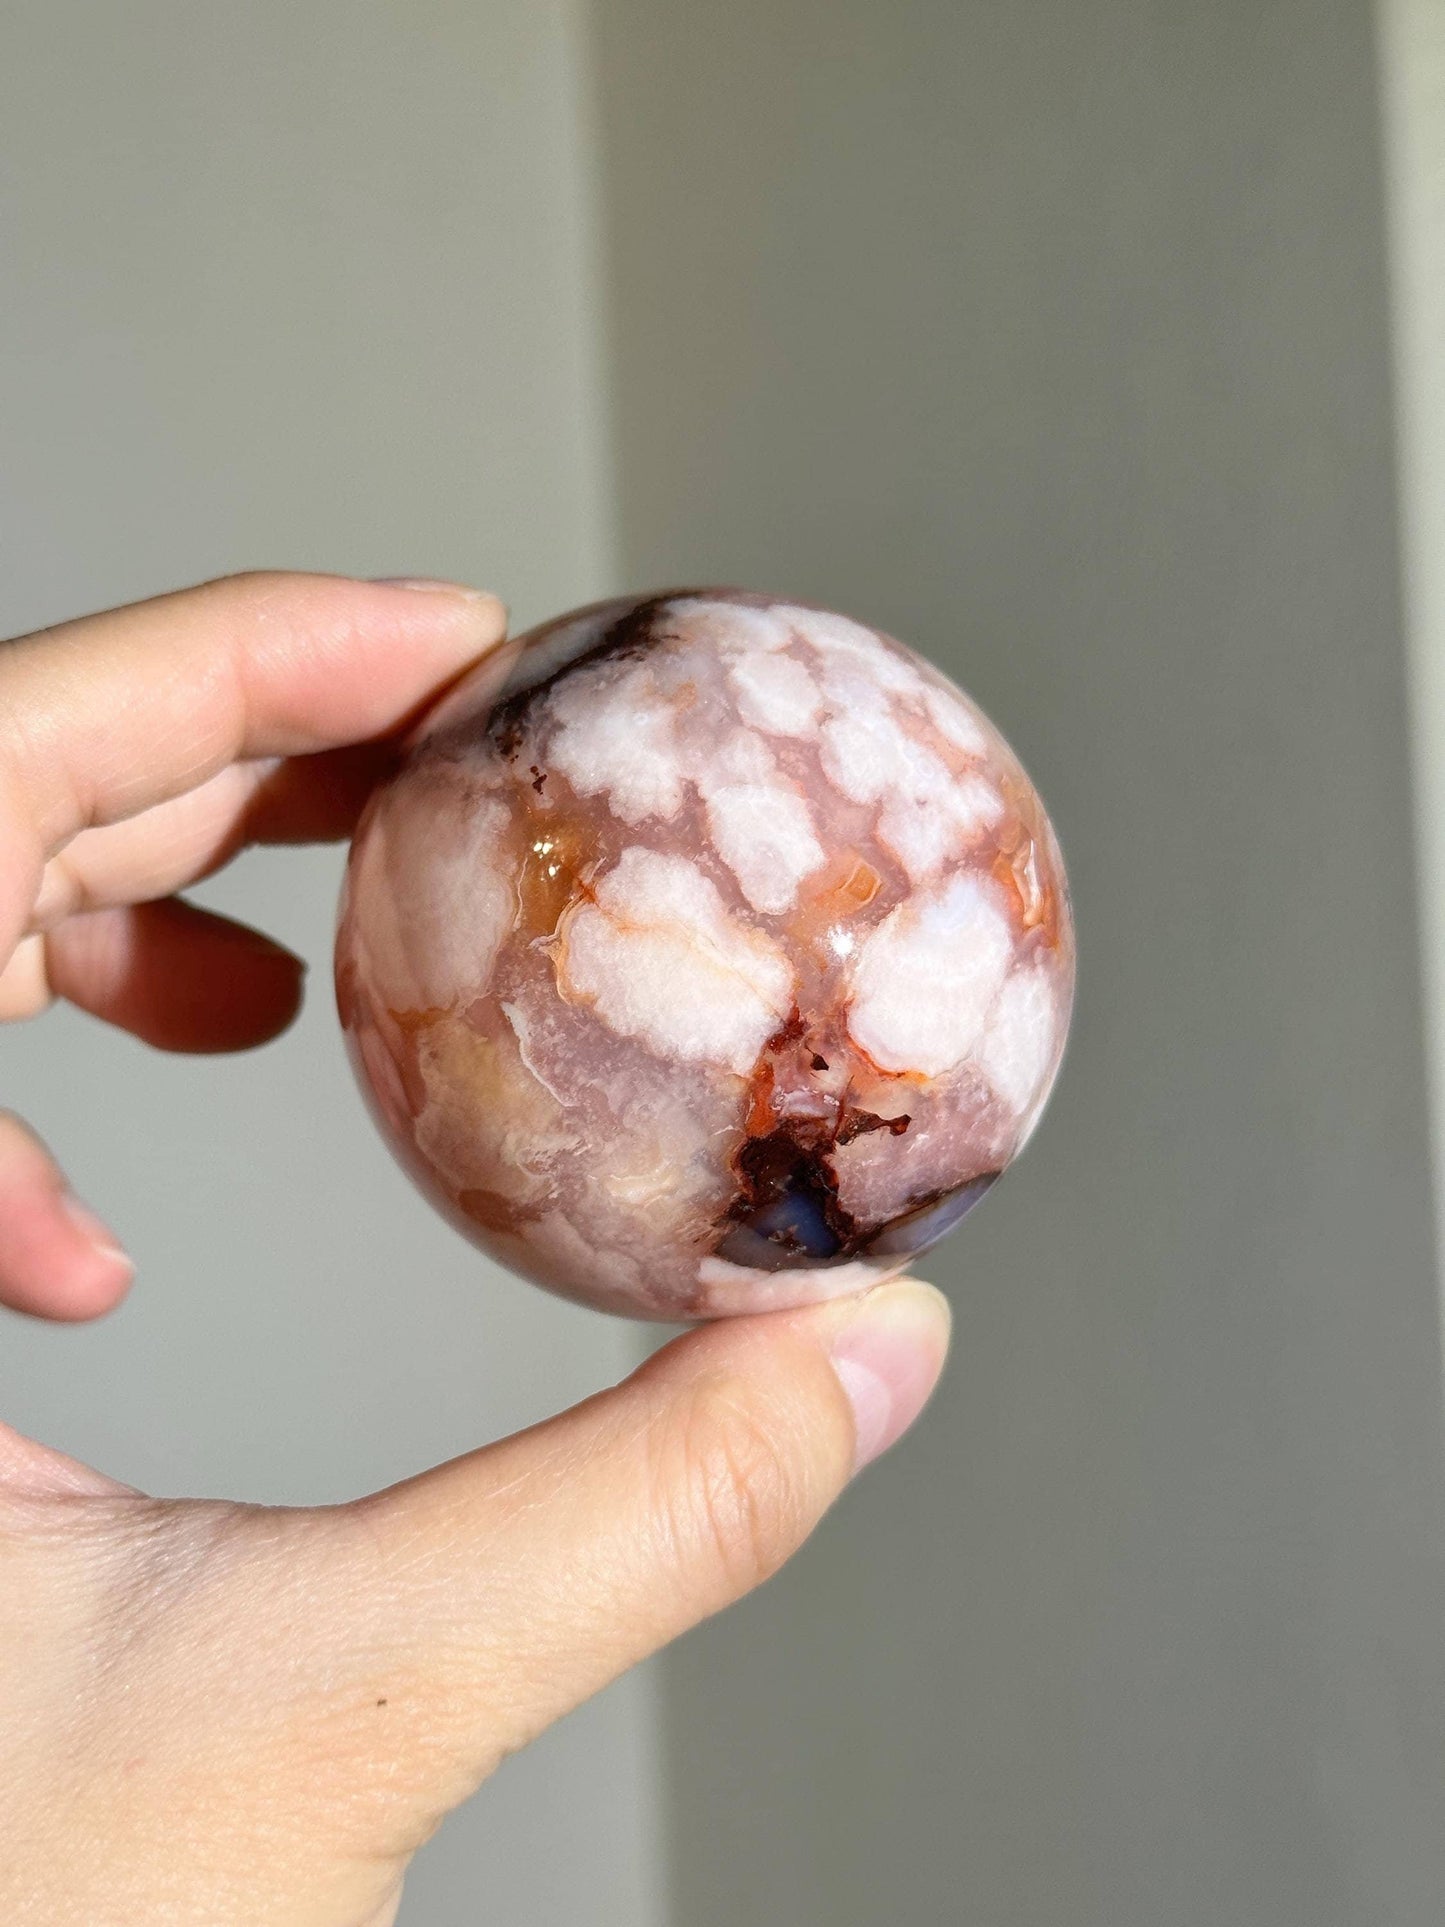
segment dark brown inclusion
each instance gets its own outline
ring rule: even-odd
[[[727,1214],[732,1226],[717,1248],[718,1255],[733,1262],[763,1269],[808,1268],[841,1262],[858,1249],[856,1221],[838,1203],[836,1178],[825,1159],[837,1141],[831,1127],[803,1120],[746,1141],[736,1159],[741,1188]]]
[[[893,1135],[901,1135],[908,1129],[911,1119],[908,1114],[887,1118],[860,1109],[847,1112],[844,1120],[838,1127],[835,1140],[836,1144],[846,1144],[865,1134],[885,1128]]]
[[[893,1254],[921,1248],[955,1224],[995,1179],[994,1172],[949,1190],[916,1197],[889,1222],[860,1222],[841,1204],[832,1158],[837,1149],[870,1132],[907,1133],[911,1116],[884,1117],[818,1090],[816,1110],[785,1114],[777,1098],[778,1081],[794,1088],[797,1070],[805,1063],[815,1072],[828,1069],[826,1058],[815,1047],[809,1019],[795,1006],[764,1048],[753,1074],[744,1125],[747,1135],[733,1162],[738,1186],[724,1217],[716,1256],[759,1270],[827,1268],[873,1252]]]
[[[662,637],[655,626],[658,615],[676,595],[689,592],[673,591],[632,604],[621,613],[590,646],[581,649],[540,681],[509,695],[504,691],[487,718],[487,732],[500,754],[512,762],[521,746],[532,705],[576,668],[605,659],[639,659]],[[530,773],[538,775],[534,765]],[[540,791],[540,782],[533,784]]]
[[[866,1132],[885,1128],[897,1136],[908,1129],[909,1117],[886,1119],[864,1111],[844,1111],[836,1121],[792,1119],[764,1135],[749,1137],[735,1158],[740,1187],[726,1214],[724,1234],[715,1249],[718,1257],[760,1270],[829,1268],[863,1255],[899,1255],[921,1250],[954,1228],[1001,1174],[987,1172],[952,1188],[914,1199],[905,1211],[885,1223],[861,1223],[841,1206],[829,1157],[836,1147]]]
[[[746,1142],[737,1159],[741,1187],[727,1214],[727,1231],[715,1249],[718,1257],[759,1270],[830,1268],[861,1256],[899,1256],[922,1250],[952,1230],[994,1184],[1000,1172],[983,1173],[952,1189],[931,1193],[913,1201],[903,1213],[881,1224],[860,1224],[838,1203],[836,1179],[826,1158],[842,1136],[821,1128],[814,1132],[786,1127]],[[898,1127],[908,1120],[878,1120],[861,1128]]]

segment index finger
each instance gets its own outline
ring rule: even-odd
[[[196,786],[238,758],[302,754],[386,735],[504,635],[507,612],[494,596],[457,585],[368,582],[319,575],[258,573],[230,577],[65,624],[0,645],[0,766],[10,802],[20,802],[46,856],[82,828],[117,821]]]

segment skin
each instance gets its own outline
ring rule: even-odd
[[[650,1652],[759,1584],[799,1546],[857,1468],[893,1442],[925,1402],[945,1359],[948,1309],[933,1289],[907,1280],[803,1312],[727,1320],[676,1339],[625,1382],[542,1425],[340,1507],[280,1508],[150,1497],[0,1425],[0,1792],[5,1817],[0,1919],[47,1926],[262,1921],[281,1927],[383,1927],[394,1920],[409,1857],[504,1757]],[[190,906],[175,894],[247,845],[345,837],[401,730],[505,632],[497,600],[450,584],[371,584],[318,576],[255,575],[224,580],[0,644],[0,1020],[26,1020],[61,997],[165,1050],[233,1052],[283,1031],[301,1001],[302,963],[262,934]],[[18,1119],[0,1112],[0,1304],[49,1320],[94,1319],[123,1298],[132,1270],[111,1232],[71,1195],[48,1152]]]

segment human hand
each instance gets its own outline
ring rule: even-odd
[[[646,1654],[752,1588],[794,1552],[856,1468],[890,1444],[920,1410],[944,1361],[948,1311],[931,1288],[904,1281],[800,1312],[722,1321],[673,1341],[623,1384],[542,1425],[348,1505],[299,1509],[151,1498],[0,1426],[0,1797],[5,1815],[0,1914],[8,1923],[116,1927],[161,1922],[383,1927],[394,1919],[409,1856],[504,1757]],[[406,722],[504,633],[496,600],[456,588],[275,575],[229,579],[0,645],[0,1018],[26,1018],[61,996],[165,1049],[219,1051],[260,1043],[286,1026],[300,1002],[302,965],[279,945],[173,895],[250,844],[345,836]],[[53,1320],[95,1317],[124,1295],[131,1268],[109,1231],[72,1198],[48,1153],[16,1119],[0,1114],[0,1303]]]

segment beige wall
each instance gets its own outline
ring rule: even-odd
[[[572,13],[554,0],[311,0],[226,7],[176,0],[18,0],[0,23],[0,633],[238,566],[278,563],[362,573],[447,573],[500,588],[524,621],[607,588]],[[294,1033],[253,1057],[215,1064],[158,1059],[70,1012],[0,1040],[0,1098],[32,1116],[137,1254],[141,1275],[124,1311],[94,1329],[41,1329],[6,1316],[0,1336],[0,1410],[10,1420],[151,1488],[306,1502],[361,1491],[531,1420],[621,1373],[634,1349],[631,1333],[502,1278],[445,1229],[392,1166],[362,1111],[340,1052],[326,969],[339,857],[333,852],[259,853],[204,894],[273,928],[313,960],[311,1007]],[[517,1761],[420,1856],[401,1917],[431,1926],[650,1927],[658,1921],[647,1685],[632,1681]]]
[[[656,0],[597,0],[623,553],[632,580],[744,579],[839,603],[922,643],[972,688],[1014,738],[1050,800],[1077,883],[1081,985],[1075,1039],[1053,1107],[1025,1161],[933,1263],[957,1308],[957,1357],[926,1424],[846,1501],[802,1559],[763,1596],[679,1648],[663,1692],[675,1920],[697,1927],[776,1920],[816,1927],[1435,1927],[1445,1891],[1445,1669],[1439,1340],[1430,1215],[1391,413],[1378,100],[1369,8],[1342,0],[1193,5],[742,0],[700,11]]]

